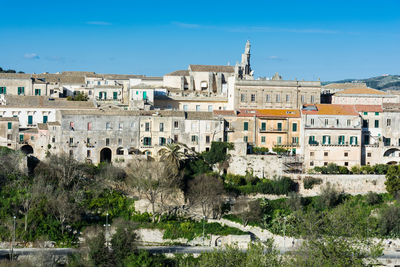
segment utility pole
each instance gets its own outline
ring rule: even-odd
[[[105,236],[106,246],[109,250],[109,241],[108,243],[109,235],[109,230],[110,224],[108,222],[108,217],[109,215],[107,211],[106,218],[106,224],[104,224],[105,230]]]

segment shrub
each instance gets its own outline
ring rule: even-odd
[[[288,152],[290,150],[277,146],[273,147],[272,150],[278,154],[283,154]]]
[[[322,183],[322,179],[321,178],[309,177],[305,177],[305,178],[303,183],[304,189],[312,189],[314,185],[318,185]]]
[[[252,150],[254,154],[265,154],[269,152],[269,149],[265,147],[253,147]]]
[[[360,167],[358,166],[355,166],[351,167],[351,173],[356,174],[360,174],[361,172]]]
[[[327,209],[332,208],[342,203],[345,198],[345,194],[342,192],[337,191],[330,183],[327,183],[325,187],[322,188],[320,196],[316,199],[316,203],[317,209]]]
[[[382,202],[382,198],[381,195],[378,194],[374,192],[369,191],[371,192],[368,192],[366,196],[365,195],[366,203],[369,205],[373,205],[380,204]]]
[[[233,149],[234,147],[235,146],[231,143],[225,142],[212,142],[210,151],[206,152],[203,154],[204,160],[210,164],[213,164],[225,161],[227,158],[227,151]]]
[[[381,234],[383,235],[395,237],[400,237],[400,206],[394,205],[393,206],[389,206],[381,210],[379,220],[379,229]]]
[[[388,170],[389,166],[385,164],[377,164],[373,166],[373,169],[374,173],[382,175],[382,174],[386,174]]]
[[[340,167],[334,163],[329,163],[327,166],[327,173],[330,174],[338,174],[340,170]]]

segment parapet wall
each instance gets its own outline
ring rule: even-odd
[[[325,187],[328,182],[337,189],[346,193],[353,195],[362,194],[366,194],[371,191],[378,193],[386,193],[385,180],[386,180],[385,175],[321,175],[312,174],[314,175],[303,174],[299,175],[298,174],[294,175],[290,175],[292,179],[299,183],[299,193],[304,196],[315,196],[321,194],[321,188]],[[322,179],[322,183],[318,185],[314,185],[312,189],[304,189],[304,179],[307,177],[319,178]]]

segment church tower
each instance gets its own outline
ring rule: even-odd
[[[249,40],[247,40],[245,47],[244,53],[242,55],[241,62],[236,64],[235,69],[236,77],[238,77],[240,79],[254,79],[253,76],[253,71],[251,70],[250,61],[250,55],[251,57],[250,51],[251,45]]]

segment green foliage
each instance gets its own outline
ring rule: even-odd
[[[133,224],[123,221],[117,226],[116,231],[111,240],[111,245],[115,259],[123,259],[127,258],[130,254],[135,252],[137,248],[136,247],[137,236],[134,231],[137,228]]]
[[[246,185],[246,178],[244,176],[231,174],[227,174],[225,177],[225,182],[235,186],[239,186]]]
[[[79,94],[75,94],[74,96],[68,96],[67,99],[69,101],[88,101],[88,99],[89,99],[87,95],[82,93],[77,93]]]
[[[303,185],[305,190],[306,189],[312,189],[314,185],[318,185],[322,183],[322,179],[320,178],[309,177],[305,177],[304,180]]]
[[[278,146],[276,146],[272,148],[273,152],[277,153],[278,154],[284,154],[289,152],[289,149],[285,149],[285,148]]]
[[[169,266],[175,266],[175,263],[173,259],[169,259],[167,258],[163,255],[153,255],[146,251],[141,250],[137,253],[132,253],[127,257],[124,260],[123,258],[123,262],[122,266],[138,266],[142,267]]]
[[[204,152],[203,155],[204,160],[210,164],[214,164],[218,163],[223,162],[228,159],[227,158],[227,152],[228,150],[232,150],[234,147],[233,143],[221,142],[212,142],[211,147],[211,148],[208,152]]]
[[[373,166],[367,165],[361,167],[359,166],[352,166],[350,169],[345,166],[339,166],[333,163],[329,163],[327,166],[323,166],[321,167],[317,166],[312,169],[311,171],[312,173],[331,174],[377,174],[382,175],[387,173],[389,168],[389,166],[384,164],[377,164]]]
[[[227,185],[228,189],[231,187],[243,194],[248,194],[257,193],[268,194],[283,195],[287,194],[291,192],[296,192],[298,184],[292,180],[288,177],[281,177],[276,179],[272,180],[265,179],[257,180],[256,184],[247,183],[246,185],[240,186],[233,186]]]
[[[252,150],[253,154],[267,154],[269,151],[270,150],[266,147],[253,147]]]
[[[393,165],[389,167],[386,176],[386,182],[385,180],[386,190],[393,196],[395,196],[399,194],[400,190],[400,164],[399,166],[395,166]]]
[[[108,266],[114,266],[115,264],[115,260],[113,256],[105,245],[106,243],[105,237],[103,232],[99,232],[96,236],[92,238],[87,241],[89,250],[89,263],[93,266],[105,267]]]
[[[395,237],[400,237],[400,207],[397,203],[397,205],[393,205],[385,207],[384,208],[380,210],[379,219],[379,230],[380,234],[384,236]]]

